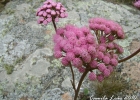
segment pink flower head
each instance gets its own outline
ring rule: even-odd
[[[88,53],[87,49],[88,51],[88,44],[84,44],[86,45],[81,45],[81,51],[84,50],[86,50]]]
[[[81,67],[82,65],[82,60],[79,58],[74,58],[72,62],[73,66],[77,67]]]
[[[107,27],[103,24],[104,25],[100,25],[100,30],[104,31],[106,28]]]
[[[98,50],[102,52],[105,52],[106,51],[106,47],[101,45],[99,45]]]
[[[95,23],[95,24],[92,23],[89,25],[90,29],[95,30],[99,30],[100,29],[100,25]]]
[[[69,43],[74,45],[76,43],[77,39],[75,36],[71,36],[73,37],[68,38]]]
[[[105,36],[101,36],[100,39],[101,44],[102,43],[106,43],[106,37]]]
[[[112,58],[118,59],[118,55],[116,54],[111,55],[114,57]]]
[[[117,31],[117,29],[116,25],[112,22],[111,24],[113,25],[110,25],[111,32],[112,31]]]
[[[80,39],[79,37],[79,42],[83,45],[84,45],[88,42],[86,42],[86,38],[85,37],[81,37]]]
[[[55,34],[53,37],[53,41],[56,43],[58,43],[63,40],[63,39],[64,38],[59,35]]]
[[[85,68],[81,67],[78,67],[80,73],[84,73],[85,72]]]
[[[103,63],[101,63],[97,65],[99,70],[99,71],[103,72],[106,68],[105,64]]]
[[[47,20],[45,19],[52,18],[50,19],[54,18],[54,20],[55,20],[59,18],[63,18],[67,17],[66,9],[61,3],[57,3],[51,0],[46,0],[48,1],[45,1],[41,7],[37,10],[36,15],[37,16],[41,17],[42,18],[43,16],[44,20],[45,21],[38,20],[38,24],[42,24],[42,22],[45,26],[46,25],[53,20]]]
[[[101,82],[104,80],[104,77],[101,73],[100,75],[97,75],[97,79],[100,83]]]
[[[67,43],[63,48],[63,50],[67,52],[72,51],[73,47],[73,45],[69,43]]]
[[[89,54],[87,50],[85,49],[81,49],[81,50],[80,54],[82,58],[84,58],[88,56]]]
[[[121,46],[112,41],[121,37],[117,36],[119,31],[118,30],[122,30],[122,28],[116,23],[115,22],[103,19],[102,21],[99,21],[99,19],[93,20],[95,19],[90,20],[90,26],[95,25],[94,28],[97,24],[99,26],[95,28],[99,30],[94,32],[96,32],[96,34],[92,34],[88,28],[86,30],[86,27],[79,28],[75,26],[71,25],[68,25],[63,28],[61,28],[57,30],[57,34],[54,37],[54,45],[55,43],[54,53],[56,58],[62,58],[62,60],[61,61],[63,65],[69,65],[70,63],[78,69],[81,73],[85,72],[85,68],[88,66],[90,66],[91,70],[97,69],[103,74],[98,75],[97,78],[100,82],[101,81],[105,78],[103,77],[108,77],[113,70],[113,67],[118,65],[118,53],[122,53]],[[104,32],[107,27],[109,30],[110,28],[110,32],[111,33],[107,34]],[[95,78],[96,77],[93,78],[92,74],[88,76],[90,80],[94,80]],[[104,31],[103,28],[101,31],[101,27],[105,27]],[[99,35],[98,36],[96,39],[95,35]],[[40,20],[44,20],[43,18]],[[59,8],[60,7],[56,8],[59,9]],[[114,27],[112,26],[113,24],[114,26]]]
[[[64,56],[61,61],[61,62],[64,66],[68,66],[69,64],[69,62]]]
[[[123,30],[118,30],[117,33],[118,39],[123,39],[124,38],[124,34]]]
[[[86,35],[90,33],[90,31],[88,27],[82,27],[81,30],[83,31],[84,35]]]
[[[78,38],[76,42],[75,41],[75,46],[80,47],[82,46],[82,40],[81,42]]]
[[[65,26],[66,31],[73,31],[71,30],[76,31],[74,30],[78,28],[73,25],[69,24]]]
[[[138,8],[140,9],[140,0],[136,0],[138,1],[134,0],[136,1],[133,5]]]
[[[98,62],[95,60],[94,60],[90,62],[90,67],[93,68],[97,68],[97,66]]]
[[[80,52],[82,52],[80,47],[74,47],[73,51],[75,55],[80,55]]]
[[[62,40],[61,40],[59,44],[62,49],[68,42],[68,41],[64,39]]]
[[[96,48],[92,45],[91,44],[88,48],[88,52],[91,54],[95,54],[96,52]]]
[[[54,52],[59,51],[61,51],[61,49],[60,45],[56,45],[55,43],[54,47],[53,51],[54,49]]]
[[[110,62],[110,58],[108,56],[104,56],[103,61],[105,64],[109,64]]]
[[[95,39],[93,35],[89,34],[88,34],[86,38],[88,43],[94,44],[95,43]]]
[[[115,38],[113,36],[114,35],[118,36],[116,37],[117,39],[121,39],[124,38],[124,33],[122,27],[117,23],[113,21],[102,18],[92,18],[91,20],[90,18],[89,25],[90,29],[96,31],[97,30],[102,31],[106,34],[103,34],[106,36],[110,34],[110,36],[106,38],[110,39],[109,40],[109,41],[113,41]]]
[[[82,58],[85,63],[89,63],[91,60],[91,56],[88,54],[87,56],[83,57]]]
[[[83,37],[85,37],[84,33],[80,30],[76,30],[75,32],[78,38]]]
[[[68,61],[72,61],[75,57],[74,53],[72,52],[67,52],[66,54],[66,58]]]
[[[106,53],[105,56],[109,56],[107,57],[111,58],[111,54],[110,53]]]
[[[110,34],[108,37],[108,40],[111,41],[115,40],[115,39],[114,35]]]
[[[107,67],[108,70],[109,68],[110,72],[113,72],[113,66],[110,65],[108,66]]]
[[[120,54],[124,52],[123,48],[121,46],[117,45],[116,44],[117,53],[121,53]]]
[[[110,74],[110,70],[109,69],[105,69],[103,72],[104,77],[108,77]]]
[[[93,21],[91,22],[98,24],[104,24],[106,20],[103,18],[94,18],[92,19]]]
[[[72,31],[65,31],[64,34],[66,38],[76,37],[76,34]]]
[[[63,35],[65,29],[64,28],[61,28],[57,29],[57,30],[56,34],[61,35]]]
[[[89,73],[89,76],[88,77],[90,81],[92,81],[96,80],[96,74],[93,72]]]
[[[110,34],[111,33],[111,29],[107,27],[106,27],[104,31],[106,35]]]
[[[100,60],[102,60],[104,56],[103,52],[98,51],[97,54],[97,58]]]
[[[55,51],[54,54],[55,58],[61,58],[62,56],[62,55],[61,51]]]
[[[118,60],[114,58],[112,58],[110,62],[113,66],[117,66],[118,62]]]
[[[111,42],[107,44],[107,48],[110,49],[114,49],[114,44],[115,43]]]

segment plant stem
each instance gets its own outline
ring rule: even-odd
[[[87,67],[84,73],[83,73],[81,77],[77,88],[76,91],[75,95],[74,100],[77,100],[78,94],[83,81],[85,77],[89,71],[89,69]]]
[[[118,61],[120,63],[125,61],[131,58],[140,52],[140,48],[132,54],[125,58]]]
[[[57,29],[54,18],[52,18],[52,20],[55,31],[55,33]]]
[[[73,69],[71,64],[70,62],[70,67],[72,75],[72,78],[71,83],[75,92],[76,92],[75,83],[75,79]],[[73,81],[72,82],[72,80],[73,80]]]

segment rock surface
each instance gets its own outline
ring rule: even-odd
[[[68,67],[64,68],[61,64],[59,60],[54,59],[53,54],[53,48],[52,35],[55,33],[51,22],[48,26],[38,25],[36,21],[38,19],[35,15],[37,8],[42,4],[43,0],[10,0],[5,7],[1,13],[0,11],[0,100],[23,100],[20,98],[31,98],[31,100],[61,100],[61,95],[68,92],[72,95],[74,94],[70,81],[71,77],[70,69]],[[140,33],[139,35],[140,27],[140,11],[136,10],[135,8],[120,4],[115,4],[107,2],[104,0],[86,0],[88,1],[80,0],[55,0],[62,2],[67,9],[68,13],[68,18],[62,19],[57,23],[57,27],[62,27],[68,23],[76,25],[80,27],[88,24],[89,18],[96,17],[102,17],[113,20],[117,22],[122,25],[126,34],[126,38],[122,41],[117,42],[125,48],[125,53],[121,56],[124,57],[128,55],[136,50],[134,44],[137,44],[138,48],[140,41]],[[6,64],[14,66],[13,74],[7,75],[4,67]],[[95,91],[89,87],[90,82],[86,78],[81,89],[81,90],[86,87],[89,88],[91,93]],[[81,74],[74,68],[74,72],[76,76],[76,85],[78,82],[79,78]],[[140,61],[140,55],[138,55],[131,60],[137,61]],[[140,97],[140,86],[134,95],[136,94]],[[131,77],[135,79],[137,76],[135,74]],[[125,71],[126,71],[130,68],[128,66]],[[135,70],[131,70],[133,71],[129,73],[134,73]],[[133,47],[130,46],[132,43]],[[137,68],[136,66],[133,68]],[[136,72],[139,73],[140,71]]]

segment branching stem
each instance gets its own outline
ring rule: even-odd
[[[75,82],[74,72],[72,66],[70,62],[70,67],[72,74],[72,78],[71,83],[76,94]]]
[[[132,54],[125,58],[118,61],[120,63],[125,61],[133,57],[140,52],[140,48]]]
[[[84,73],[82,75],[78,84],[78,86],[76,90],[74,100],[77,100],[78,94],[83,81],[85,77],[89,71],[89,70],[90,69],[86,68]]]

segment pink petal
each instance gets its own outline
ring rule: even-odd
[[[47,7],[46,3],[44,6],[43,4],[43,8],[47,8]]]
[[[56,7],[57,4],[54,2],[51,3],[53,7]]]
[[[63,14],[62,12],[60,15],[61,18],[64,18],[65,16],[64,12]]]
[[[53,21],[52,20],[52,18],[47,18],[46,20],[49,22]]]
[[[51,9],[47,9],[46,11],[47,13],[51,13]]]
[[[44,20],[43,23],[45,25],[47,25],[48,24],[47,20]]]
[[[51,15],[56,15],[56,13],[53,9],[51,12]]]
[[[47,15],[46,11],[45,13],[44,11],[43,16],[46,17]]]
[[[46,6],[48,7],[46,8],[52,8],[52,5],[50,4]]]
[[[48,16],[46,17],[51,18],[51,15],[49,14],[46,15]]]
[[[60,6],[57,6],[56,9],[59,10],[60,10]]]
[[[44,12],[45,11],[41,11],[37,14],[40,16],[42,16]]]
[[[55,18],[55,22],[58,22],[59,20],[59,18]]]
[[[40,21],[44,21],[44,17],[40,17],[39,19]]]

